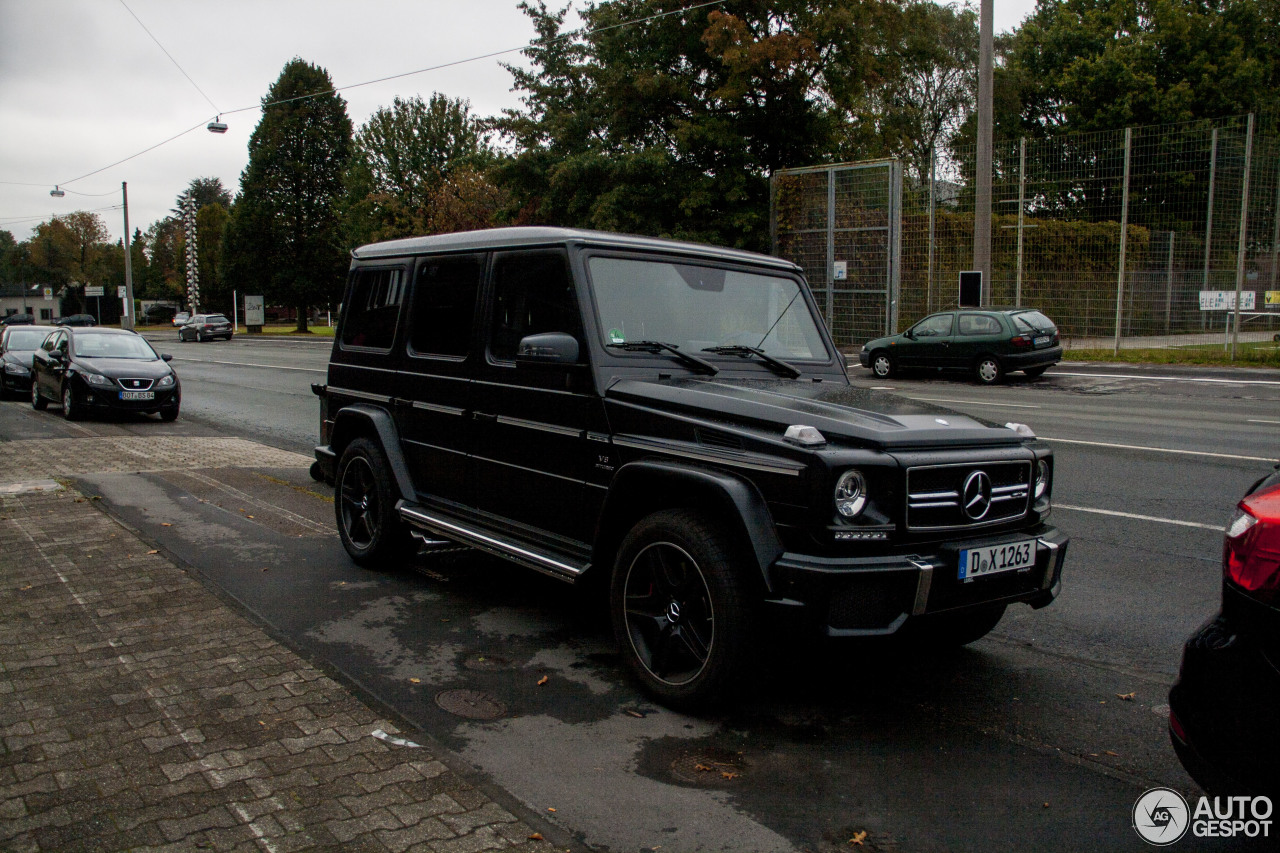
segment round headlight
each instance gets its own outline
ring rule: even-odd
[[[1042,459],[1037,462],[1034,486],[1034,496],[1037,500],[1045,495],[1049,485],[1049,466],[1047,460]]]
[[[865,507],[867,502],[867,491],[865,478],[858,470],[852,469],[842,474],[835,487],[834,498],[836,508],[840,515],[847,518],[853,518],[859,515]]]

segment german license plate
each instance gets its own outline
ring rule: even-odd
[[[971,549],[961,550],[959,557],[958,579],[968,581],[974,578],[1003,572],[1029,568],[1034,565],[1036,554],[1036,542],[1034,538]]]
[[[124,401],[128,401],[153,400],[155,396],[154,391],[120,391],[120,399]]]
[[[1034,346],[1044,346],[1049,344],[1052,340],[1052,336],[1045,335],[1047,336],[1039,336],[1033,339]]]

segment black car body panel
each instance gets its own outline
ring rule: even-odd
[[[828,637],[887,634],[949,614],[999,614],[1011,601],[1046,606],[1058,593],[1068,539],[1048,523],[1053,454],[1024,428],[1016,429],[880,392],[853,388],[797,265],[752,253],[646,238],[549,228],[515,228],[395,241],[356,249],[325,385],[312,386],[321,403],[321,436],[312,475],[338,484],[336,514],[345,547],[360,562],[382,559],[382,531],[404,526],[430,538],[470,545],[570,582],[594,573],[619,583],[621,554],[648,524],[711,524],[735,558],[733,572],[755,605]],[[650,686],[666,700],[680,701],[680,689]],[[999,552],[1009,560],[996,571],[990,558]],[[393,500],[395,514],[376,508]]]
[[[1280,801],[1280,688],[1280,607],[1224,577],[1221,610],[1186,641],[1177,681],[1170,690],[1170,738],[1180,760],[1195,781],[1212,794],[1234,796],[1269,796],[1273,802]],[[1280,467],[1275,474],[1256,483],[1247,496],[1280,489]],[[1272,551],[1269,558],[1280,567],[1280,551]],[[1271,517],[1270,524],[1276,524],[1280,517]]]
[[[0,396],[11,393],[24,394],[30,390],[32,364],[35,351],[55,328],[51,326],[38,326],[27,324],[5,327],[0,336]]]

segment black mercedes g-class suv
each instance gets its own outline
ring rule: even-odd
[[[940,643],[967,643],[988,633],[1014,601],[1042,608],[1056,597],[1068,539],[1048,523],[1053,455],[1025,426],[995,424],[852,385],[801,273],[791,262],[747,252],[655,239],[553,228],[510,228],[383,242],[354,250],[343,309],[321,398],[321,437],[312,474],[335,484],[336,519],[342,543],[356,563],[378,567],[406,557],[415,544],[461,543],[573,583],[603,573],[617,642],[640,683],[662,702],[685,709],[717,699],[752,661],[752,643],[774,631],[810,630],[833,637],[888,635],[906,629]]]

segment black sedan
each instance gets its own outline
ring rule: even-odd
[[[1191,776],[1211,794],[1234,796],[1269,796],[1273,802],[1280,798],[1280,633],[1280,465],[1276,473],[1258,482],[1239,504],[1224,540],[1222,604],[1220,612],[1190,637],[1185,645],[1179,678],[1171,690],[1169,728],[1174,749]]]
[[[12,393],[25,395],[29,391],[31,383],[31,369],[34,353],[54,329],[54,327],[30,325],[5,326],[0,334],[0,398],[7,397]]]
[[[57,325],[64,326],[90,327],[98,325],[93,315],[81,313],[64,316],[56,321]]]
[[[1020,370],[1033,379],[1061,360],[1062,350],[1056,325],[1040,311],[1026,308],[1006,309],[960,309],[941,312],[928,316],[901,334],[875,339],[866,343],[860,353],[860,363],[880,378],[888,378],[900,369],[914,368],[967,371],[981,384],[993,384],[1000,381],[1006,373]]]
[[[157,354],[147,341],[132,331],[95,327],[60,327],[54,331],[34,353],[30,402],[35,409],[43,411],[51,401],[61,401],[63,416],[70,420],[78,419],[92,410],[159,414],[164,421],[172,421],[178,417],[181,394],[178,378],[168,363],[170,356]]]
[[[179,340],[202,342],[219,338],[230,341],[233,335],[232,323],[223,315],[219,314],[196,314],[179,328]]]

